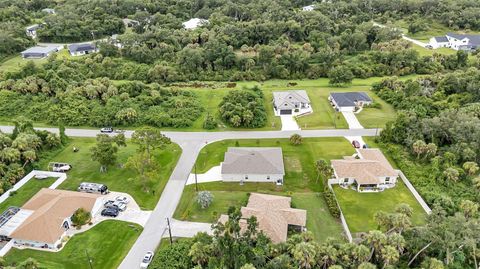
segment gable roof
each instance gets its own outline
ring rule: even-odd
[[[291,198],[282,196],[271,195],[255,193],[251,193],[247,206],[241,208],[242,216],[240,220],[240,224],[242,231],[245,231],[248,226],[247,219],[254,215],[257,219],[258,229],[264,232],[274,243],[285,242],[288,234],[288,225],[306,226],[306,210],[291,208]],[[228,215],[222,215],[219,220],[219,222],[224,223],[228,220]]]
[[[22,209],[33,211],[33,213],[25,219],[21,225],[12,233],[10,237],[16,239],[40,242],[45,243],[54,243],[59,240],[64,232],[62,225],[65,220],[73,215],[78,208],[83,208],[88,211],[91,211],[100,195],[69,191],[43,188],[27,202],[23,205]]]
[[[54,52],[58,50],[58,47],[54,46],[37,46],[26,49],[20,53],[24,54],[30,54],[28,53],[37,54],[48,54],[52,52]]]
[[[71,53],[73,52],[90,51],[95,51],[96,49],[96,45],[93,43],[75,43],[77,44],[72,44],[68,45],[68,49]]]
[[[332,160],[331,164],[338,178],[354,178],[358,184],[379,184],[380,182],[379,177],[394,177],[398,176],[398,172],[393,169],[393,168],[380,150],[372,148],[373,149],[357,149],[357,152],[360,159],[351,158],[351,156],[347,156],[340,160]]]
[[[225,154],[224,161],[221,166],[221,174],[280,174],[284,175],[284,167],[282,151],[280,147],[271,148],[265,147],[229,147]]]
[[[356,106],[355,102],[359,101],[372,102],[372,100],[368,95],[367,93],[363,92],[333,92],[329,94],[335,101],[336,104],[341,107],[349,107]]]
[[[435,42],[441,43],[445,43],[449,42],[448,38],[445,36],[437,36],[439,37],[435,37],[433,38],[437,41]]]
[[[304,90],[291,90],[287,91],[279,91],[273,92],[274,102],[275,108],[291,109],[295,108],[295,103],[310,103],[310,101],[307,92]]]
[[[447,33],[447,36],[455,38],[459,40],[464,40],[462,39],[468,38],[469,40],[469,45],[476,45],[474,46],[480,45],[480,35],[476,34],[461,34],[451,33]]]

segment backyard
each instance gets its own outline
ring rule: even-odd
[[[113,269],[118,267],[118,266],[142,231],[142,227],[136,224],[120,221],[109,220],[100,223],[88,231],[75,235],[68,241],[63,249],[59,252],[52,252],[28,249],[22,250],[14,248],[4,257],[7,264],[13,265],[24,261],[29,258],[32,258],[39,262],[41,268],[62,269],[68,269],[72,268],[81,269],[97,268],[108,269]],[[90,257],[92,263],[90,267],[88,257]]]
[[[152,210],[155,206],[181,153],[181,149],[175,144],[168,145],[166,149],[154,151],[154,159],[157,164],[155,173],[155,177],[150,179],[146,184],[148,192],[144,191],[142,183],[134,170],[123,167],[128,158],[136,153],[137,147],[128,141],[126,147],[120,147],[118,150],[118,165],[113,166],[108,168],[107,172],[103,173],[100,172],[100,164],[91,160],[90,148],[95,144],[95,139],[91,138],[72,138],[67,146],[57,154],[48,159],[44,159],[39,165],[41,169],[47,169],[48,162],[65,162],[70,164],[73,168],[68,174],[68,178],[58,187],[59,189],[76,190],[81,182],[92,182],[106,184],[111,191],[127,192],[132,196],[143,210]],[[78,148],[78,152],[74,153],[72,149],[74,146]]]
[[[36,194],[39,190],[43,188],[47,188],[57,180],[57,178],[37,179],[34,177],[19,189],[18,189],[14,195],[10,195],[4,202],[0,203],[0,214],[5,211],[8,207],[12,206],[21,207],[27,201]]]

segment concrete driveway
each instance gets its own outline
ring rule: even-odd
[[[188,238],[194,237],[197,233],[201,232],[205,232],[208,234],[212,235],[213,233],[211,226],[213,224],[209,223],[191,222],[185,221],[181,221],[173,219],[170,220],[170,224],[172,235],[172,237],[190,237]],[[163,237],[169,237],[168,230],[164,235]]]
[[[358,120],[353,112],[342,112],[343,115],[347,122],[349,126],[349,129],[363,129],[363,127]]]
[[[214,166],[209,170],[205,173],[201,174],[197,174],[197,183],[202,183],[209,182],[220,181],[222,180],[221,171],[221,166]],[[191,173],[188,178],[186,185],[196,184],[195,183],[195,174]]]
[[[300,129],[295,119],[292,115],[280,115],[282,126],[282,131],[295,130],[300,130]]]
[[[360,143],[360,147],[362,147],[366,144],[361,136],[345,136],[345,137],[350,143],[351,144],[354,140],[359,142]]]
[[[145,211],[141,210],[139,206],[134,199],[130,195],[126,193],[116,192],[111,192],[103,197],[103,201],[105,202],[108,200],[114,200],[118,196],[126,196],[130,200],[125,211],[121,212],[117,217],[113,219],[136,223],[144,227],[151,215],[152,211]],[[108,219],[112,219],[111,217],[105,217],[100,215],[100,211],[96,217],[95,215],[95,221],[102,221]]]

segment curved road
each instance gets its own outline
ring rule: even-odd
[[[228,139],[251,139],[274,138],[289,138],[292,134],[297,133],[304,137],[334,137],[357,136],[376,136],[378,129],[333,129],[331,130],[310,130],[288,131],[240,131],[218,132],[171,132],[167,131],[163,133],[182,148],[182,153],[157,204],[145,226],[143,231],[124,259],[119,267],[121,269],[128,269],[139,268],[141,260],[144,255],[147,251],[155,251],[161,239],[166,231],[166,217],[171,218],[180,200],[186,182],[200,151],[206,144],[217,141]],[[95,137],[100,133],[98,130],[86,129],[66,129],[66,135],[74,137]],[[0,126],[0,131],[9,133],[13,131],[13,126]],[[58,133],[58,128],[35,128],[38,129]],[[130,138],[134,131],[125,131],[126,138]]]

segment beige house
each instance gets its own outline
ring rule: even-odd
[[[229,147],[225,155],[224,160],[221,164],[221,176],[223,181],[232,182],[271,182],[279,185],[283,184],[283,179],[285,174],[282,150],[280,147]]]
[[[398,172],[393,168],[380,150],[375,148],[370,149],[357,149],[357,153],[356,156],[347,156],[340,160],[332,160],[331,163],[334,173],[335,179],[332,181],[344,187],[354,186],[357,191],[362,192],[375,192],[385,190],[383,189],[394,187],[398,177]]]
[[[247,219],[254,215],[257,219],[258,229],[262,231],[275,243],[285,242],[287,239],[288,231],[289,227],[301,231],[305,231],[307,210],[291,208],[291,198],[289,197],[271,195],[255,193],[251,193],[247,206],[241,208],[241,212],[242,216],[240,220],[240,225],[242,232],[248,228]],[[218,221],[224,224],[228,219],[228,215],[221,215]]]
[[[102,202],[101,195],[84,193],[69,191],[44,188],[41,190],[21,207],[19,212],[22,212],[25,217],[21,222],[17,222],[17,227],[7,236],[14,240],[15,245],[22,245],[30,247],[57,249],[68,229],[72,227],[70,218],[77,209],[82,208],[94,215],[102,208]]]

